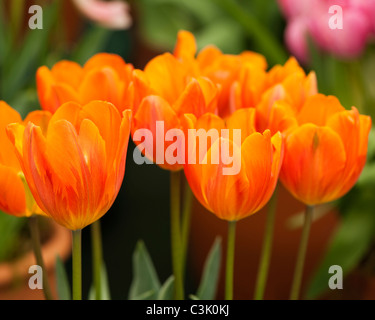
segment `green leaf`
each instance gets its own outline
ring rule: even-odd
[[[70,286],[64,264],[59,256],[56,256],[56,282],[58,298],[61,300],[71,300],[71,291]]]
[[[85,35],[80,42],[72,55],[71,59],[78,63],[82,65],[91,57],[95,54],[103,50],[108,41],[109,37],[111,34],[111,30],[96,25],[92,25],[88,30]]]
[[[107,270],[104,262],[102,263],[101,272],[101,300],[111,300],[110,294],[110,290],[109,286]],[[96,293],[94,284],[92,284],[90,288],[89,293],[88,299],[91,300],[96,300],[95,295]]]
[[[221,260],[221,238],[216,238],[212,247],[206,259],[201,280],[199,287],[197,291],[196,296],[201,300],[214,300],[216,293],[218,284],[220,268]]]
[[[237,0],[213,0],[226,14],[229,17],[236,21],[251,38],[258,49],[257,51],[265,55],[271,64],[278,64],[285,63],[288,57],[288,54],[283,45],[260,19],[250,11],[245,8]]]
[[[373,127],[372,127],[369,133],[368,146],[368,161],[375,160],[375,128]]]
[[[4,60],[8,50],[9,50],[10,45],[10,41],[9,32],[7,32],[8,28],[9,28],[4,15],[4,4],[1,0],[0,3],[0,66],[3,66]]]
[[[24,241],[24,239],[21,239],[19,235],[21,230],[26,224],[26,219],[13,216],[7,214],[0,211],[0,261],[4,261],[14,257],[16,248],[21,247],[20,242]]]
[[[370,164],[367,164],[364,168],[359,179],[358,178],[357,185],[359,186],[363,186],[361,185],[368,186],[366,185],[370,186],[370,184],[373,188],[375,184],[375,164],[374,163]]]
[[[169,50],[173,49],[178,31],[182,29],[189,30],[193,29],[195,21],[182,7],[173,3],[167,4],[162,4],[158,1],[150,0],[142,0],[137,3],[137,9],[139,13],[140,21],[139,27],[141,32],[140,33],[144,41],[155,49],[162,50]]]
[[[191,300],[200,300],[198,297],[192,294],[190,294],[189,297]]]
[[[214,21],[217,16],[220,15],[220,11],[218,7],[211,1],[193,0],[172,0],[179,5],[184,9],[189,11],[200,23],[207,25]]]
[[[49,43],[48,39],[55,24],[59,6],[57,1],[52,3],[44,9],[43,20],[43,29],[29,30],[22,45],[22,49],[17,52],[9,52],[4,62],[4,70],[5,74],[3,75],[5,80],[3,84],[2,91],[3,99],[10,102],[23,86],[27,84],[30,78],[34,79],[34,75],[38,65],[37,64]]]
[[[132,300],[153,300],[153,298],[155,295],[155,290],[150,290],[148,291],[143,293],[139,295],[132,298]]]
[[[171,300],[173,299],[174,289],[174,277],[172,274],[165,282],[162,286],[158,294],[158,300]]]
[[[147,299],[155,300],[161,287],[161,285],[154,267],[153,263],[145,246],[143,241],[139,241],[133,254],[133,279],[130,287],[128,299],[131,300],[135,300],[137,299],[146,293],[152,291],[151,295],[147,296]]]
[[[373,191],[358,189],[344,201],[346,202],[340,206],[342,211],[342,217],[341,225],[335,233],[322,261],[309,286],[306,297],[309,299],[316,299],[328,289],[328,282],[331,275],[328,272],[330,266],[334,265],[338,265],[342,267],[344,276],[348,274],[357,266],[368,250],[374,239],[375,223],[375,216],[373,210],[374,206],[373,195]]]
[[[223,52],[230,54],[237,54],[242,51],[245,46],[244,40],[245,38],[243,30],[238,24],[234,24],[232,20],[226,17],[223,17],[214,21],[209,25],[208,25],[200,31],[196,33],[196,39],[198,48],[203,48],[208,44],[212,44],[216,46]]]

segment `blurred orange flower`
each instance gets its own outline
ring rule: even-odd
[[[107,212],[113,203],[120,189],[124,176],[126,155],[130,131],[131,111],[125,110],[122,117],[116,108],[110,103],[99,101],[93,101],[83,106],[71,101],[62,105],[51,118],[47,133],[40,127],[30,122],[26,126],[22,124],[12,124],[8,126],[8,135],[10,140],[16,148],[16,152],[35,200],[45,213],[60,224],[71,230],[81,229],[97,220]]]
[[[199,118],[191,114],[184,115],[184,130],[188,131],[192,129],[198,130],[202,129],[207,132],[207,136],[198,136],[195,140],[195,144],[190,144],[190,148],[186,154],[187,158],[194,155],[194,163],[187,160],[184,167],[185,175],[194,194],[201,204],[221,219],[235,221],[242,219],[260,210],[269,200],[273,193],[277,183],[283,157],[283,140],[281,134],[277,133],[272,138],[270,131],[266,130],[263,134],[255,131],[255,109],[251,108],[236,110],[226,121],[216,115],[208,113]],[[241,130],[241,139],[237,138],[234,129]],[[207,148],[201,149],[201,143],[207,143]],[[216,135],[209,132],[213,129],[220,134]],[[209,142],[201,139],[209,137]],[[228,129],[226,134],[222,129]],[[222,152],[225,148],[229,152]],[[200,152],[206,149],[205,153]]]
[[[63,60],[55,64],[50,71],[45,65],[41,67],[37,70],[36,76],[38,96],[42,108],[53,113],[64,103],[73,101],[83,105],[95,100],[101,100],[111,102],[121,113],[126,109],[131,108],[133,99],[131,82],[132,78],[133,66],[127,63],[119,56],[115,54],[103,53],[99,53],[90,58],[83,67],[72,61]]]
[[[264,91],[260,101],[256,106],[257,112],[257,130],[262,131],[269,128],[272,133],[286,130],[291,123],[290,116],[297,114],[305,102],[307,98],[318,93],[316,74],[312,71],[307,75],[293,56],[283,65],[276,65],[270,69],[266,76]],[[286,123],[286,118],[289,118]]]
[[[172,129],[181,129],[181,118],[184,114],[191,113],[198,117],[208,113],[217,114],[223,117],[227,117],[234,111],[231,107],[233,84],[238,78],[242,68],[246,65],[254,66],[256,72],[263,73],[267,66],[265,58],[261,55],[250,51],[235,55],[224,54],[214,46],[209,46],[200,51],[197,56],[197,47],[194,35],[187,31],[179,31],[176,44],[173,54],[165,53],[152,59],[143,70],[135,70],[133,74],[134,86],[134,118],[132,130],[133,139],[138,146],[140,139],[134,139],[134,133],[140,129],[149,129],[156,137],[156,121],[164,121],[165,132]],[[143,151],[152,161],[163,156],[155,153],[157,141],[148,147],[154,152]],[[182,169],[183,165],[179,163],[173,165],[157,163],[164,169],[175,171]],[[166,141],[163,153],[174,141],[170,142]],[[142,145],[146,150],[147,145]]]
[[[31,112],[24,121],[16,110],[12,108],[4,101],[0,101],[0,210],[9,214],[20,217],[29,217],[34,214],[43,214],[39,207],[37,206],[28,186],[13,146],[10,142],[6,134],[6,127],[12,123],[20,123],[24,125],[30,122],[36,123],[45,131],[51,116],[49,112],[37,111]]]
[[[280,178],[285,187],[299,200],[308,205],[316,205],[336,200],[346,194],[355,184],[366,162],[368,138],[371,125],[371,117],[360,115],[355,107],[350,110],[345,110],[336,97],[318,94],[308,98],[303,106],[296,116],[297,125],[286,131],[285,155]]]
[[[156,133],[156,123],[162,120],[164,127],[164,132],[175,129],[181,129],[180,117],[186,113],[192,113],[200,116],[207,112],[211,112],[215,113],[217,109],[217,86],[207,78],[198,76],[194,78],[194,72],[189,64],[184,63],[169,53],[165,53],[154,58],[145,66],[144,70],[134,70],[134,116],[132,130],[133,140],[138,146],[140,142],[138,138],[133,135],[136,131],[144,129],[150,130],[154,139],[152,149],[151,145],[143,152],[155,163],[157,158],[164,158],[164,153],[174,141],[167,141],[165,135],[161,136]],[[183,169],[183,165],[179,163],[173,164],[168,164],[167,161],[163,163],[158,162],[158,166],[167,170],[176,171]],[[164,148],[156,155],[157,138],[163,139],[164,143]],[[153,150],[153,152],[146,150]]]
[[[218,112],[221,117],[227,117],[236,109],[233,99],[238,86],[245,80],[250,80],[252,85],[249,93],[259,98],[260,93],[263,89],[263,79],[267,66],[267,62],[264,56],[258,53],[251,51],[245,51],[237,55],[233,54],[223,54],[216,46],[208,45],[197,53],[194,35],[187,31],[182,30],[178,33],[177,42],[173,55],[185,64],[190,66],[194,73],[202,77],[206,77],[219,87],[218,98]],[[250,71],[250,75],[243,71],[245,68]],[[245,105],[242,107],[252,107],[255,105]]]

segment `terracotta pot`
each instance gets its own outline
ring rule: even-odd
[[[304,205],[293,198],[284,188],[280,185],[278,197],[272,255],[270,264],[269,275],[264,299],[280,299],[284,300],[289,298],[290,290],[301,233],[301,228],[291,229],[287,226],[287,222],[291,217],[304,210]],[[258,268],[265,227],[267,206],[257,213],[237,223],[235,260],[234,299],[242,300],[247,299],[253,299]],[[205,258],[216,236],[222,236],[223,251],[222,255],[223,263],[221,267],[221,277],[217,299],[223,299],[224,282],[227,222],[220,220],[214,215],[203,208],[199,203],[195,202],[192,217],[192,226],[190,244],[190,255],[191,269],[197,285],[200,278]],[[313,223],[311,229],[307,254],[305,264],[302,288],[303,292],[309,279],[322,258],[329,241],[339,223],[339,217],[337,213],[331,211]]]
[[[29,288],[28,283],[29,279],[33,275],[28,273],[29,267],[36,264],[34,253],[30,251],[12,263],[8,262],[0,264],[0,300],[43,300],[44,298],[43,290],[37,289],[33,290]],[[52,292],[56,299],[57,297],[55,271],[55,263],[57,254],[64,262],[71,255],[71,235],[70,231],[50,220],[50,225],[52,229],[50,237],[42,244],[42,253],[45,265],[45,270],[47,270]]]

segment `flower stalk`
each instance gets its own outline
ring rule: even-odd
[[[102,244],[101,229],[100,220],[98,220],[92,224],[91,227],[92,255],[93,263],[93,271],[95,291],[95,300],[101,300],[102,298],[101,294],[102,290],[101,285],[101,272],[103,261],[103,253]]]
[[[225,300],[233,300],[233,289],[234,267],[234,263],[235,245],[236,223],[236,221],[229,221],[228,224],[228,233],[227,246],[226,269],[226,277],[225,296]]]
[[[46,300],[54,300],[53,297],[50,285],[48,278],[48,274],[46,269],[45,266],[43,256],[42,257],[41,244],[40,235],[38,223],[38,216],[34,215],[30,217],[29,216],[28,220],[31,237],[34,254],[35,255],[36,263],[42,268],[43,272],[43,289],[44,295]]]
[[[314,208],[314,206],[307,206],[306,208],[305,219],[299,248],[298,253],[292,285],[290,300],[298,300],[300,295],[301,284],[302,280],[304,264],[305,261],[308,244],[310,230],[312,219]]]
[[[180,197],[181,170],[176,172],[171,171],[170,176],[170,198],[171,220],[171,241],[172,259],[172,263],[173,271],[175,279],[174,295],[176,300],[183,300],[184,298],[183,268],[183,264],[182,245],[181,236]]]
[[[268,206],[266,226],[265,232],[265,236],[263,242],[261,257],[258,272],[254,300],[262,300],[264,296],[269,269],[270,262],[272,250],[272,244],[274,231],[275,219],[277,204],[277,192],[278,188],[276,187],[275,191],[270,201]]]
[[[72,247],[73,245],[72,252],[72,280],[73,284],[72,293],[73,300],[82,300],[82,249],[81,245],[82,241],[82,229],[72,231],[73,242]]]

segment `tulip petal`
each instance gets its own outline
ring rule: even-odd
[[[72,124],[65,120],[60,120],[50,124],[47,138],[44,137],[39,127],[29,125],[26,129],[26,138],[29,134],[29,143],[24,144],[29,147],[24,150],[24,157],[29,159],[29,165],[32,181],[34,181],[37,192],[37,196],[33,193],[36,201],[41,208],[59,223],[72,230],[82,229],[86,224],[87,214],[92,214],[92,212],[88,212],[88,206],[91,202],[89,189],[89,172],[83,155],[79,147],[78,137],[75,129]]]
[[[53,88],[56,84],[56,83],[50,70],[45,66],[43,66],[37,69],[36,76],[36,83],[38,96],[40,104],[43,110],[47,110],[51,112],[55,112],[61,104],[59,98],[57,94]]]
[[[123,112],[123,115],[120,127],[120,134],[117,152],[114,165],[115,173],[115,190],[118,192],[120,189],[124,177],[125,171],[126,158],[127,154],[129,139],[131,129],[132,117],[132,111],[128,109]]]
[[[197,47],[194,35],[190,32],[183,30],[182,30],[178,32],[177,41],[175,48],[173,53],[176,58],[189,61],[189,60],[194,59],[197,49]]]
[[[52,67],[51,72],[56,83],[61,83],[65,84],[73,88],[78,88],[82,80],[84,75],[82,67],[77,63],[73,61],[63,60],[58,62]]]
[[[256,131],[255,126],[255,118],[256,112],[255,108],[244,108],[236,111],[226,120],[226,125],[229,130],[229,138],[235,143],[237,143],[234,138],[234,130],[240,130],[241,136],[240,144],[238,144],[238,147],[241,147],[242,144],[249,135]]]
[[[308,97],[305,103],[299,113],[297,117],[298,123],[301,125],[307,123],[312,123],[319,126],[324,126],[329,118],[334,114],[345,110],[336,96],[326,96],[322,94],[317,94],[312,96]]]
[[[65,103],[74,101],[80,103],[81,99],[75,89],[70,86],[63,83],[56,83],[51,86],[51,90],[56,98],[58,103],[53,110],[52,105],[47,107],[49,108],[45,109],[53,113],[63,104]]]
[[[45,136],[47,135],[48,127],[50,121],[52,116],[50,112],[46,111],[44,111],[37,110],[29,113],[26,117],[24,121],[25,126],[30,122],[37,126],[41,127],[42,132]]]
[[[91,57],[85,64],[83,68],[84,72],[87,73],[94,70],[102,69],[103,67],[110,68],[116,71],[121,79],[125,79],[129,75],[129,71],[133,69],[130,64],[128,70],[128,66],[122,58],[122,57],[116,54],[106,53],[98,53]]]
[[[210,80],[202,78],[196,79],[193,78],[186,87],[184,91],[181,95],[176,102],[173,107],[177,114],[190,113],[194,114],[199,117],[208,112],[215,112],[216,108],[216,96],[218,90],[215,86]]]
[[[119,78],[116,72],[111,68],[107,67],[103,67],[99,69],[94,69],[87,73],[79,89],[79,93],[81,100],[81,104],[86,104],[94,100],[100,100],[110,102],[114,104],[121,111],[123,107],[120,103],[121,101],[120,94],[125,88],[124,83],[120,83]]]
[[[213,114],[207,113],[198,119],[192,114],[186,114],[182,117],[181,122],[186,138],[187,136],[188,143],[186,144],[185,161],[184,169],[187,180],[192,190],[196,197],[201,203],[205,203],[203,196],[201,185],[202,170],[205,168],[202,165],[208,151],[216,140],[220,137],[221,129],[225,129],[225,123],[221,118]]]
[[[134,135],[137,130],[147,130],[151,133],[152,141],[146,139],[143,143],[144,148],[143,152],[147,158],[158,164],[162,168],[169,170],[178,170],[182,169],[182,164],[169,164],[165,156],[167,148],[174,142],[166,141],[166,135],[169,130],[181,129],[181,125],[177,115],[168,102],[159,96],[148,96],[143,99],[141,104],[137,112],[134,117],[132,129],[132,135],[134,141]],[[140,141],[136,141],[136,145],[140,143]],[[181,150],[184,151],[185,147]]]
[[[22,182],[16,170],[12,168],[0,164],[0,210],[4,212],[12,215],[21,217],[25,215],[26,209],[26,203],[24,187]]]
[[[207,74],[208,69],[210,69],[213,61],[214,61],[222,55],[222,53],[217,47],[212,45],[208,45],[199,52],[197,56],[197,60],[200,70],[202,70],[203,74]]]
[[[343,195],[351,189],[357,180],[366,162],[367,154],[368,137],[371,127],[371,117],[360,115],[354,106],[351,111],[345,110],[334,115],[327,121],[327,126],[331,128],[338,133],[344,143],[344,146],[346,151],[347,159],[345,169],[342,174],[344,181],[342,184],[342,191],[339,193]]]
[[[328,127],[319,127],[313,124],[305,124],[292,131],[286,138],[285,151],[285,155],[280,178],[284,185],[296,198],[309,205],[315,205],[335,200],[340,189],[343,178],[342,173],[345,167],[346,159],[345,149],[342,141],[338,134]]]
[[[295,73],[304,73],[304,71],[299,64],[296,58],[294,57],[290,57],[284,65],[276,65],[270,69],[270,70],[267,75],[268,75],[267,80],[268,86],[269,88],[275,85],[283,82],[289,76]]]
[[[115,107],[114,105],[108,102],[98,101],[92,101],[82,107],[82,111],[80,115],[81,119],[89,119],[96,125],[99,130],[101,136],[104,140],[106,144],[106,152],[110,163],[114,161],[116,155],[119,139],[118,133],[120,128],[121,122],[121,115]]]
[[[1,145],[0,152],[0,164],[7,166],[12,167],[18,170],[21,169],[17,158],[14,152],[14,149],[12,144],[9,140],[7,136],[5,128],[6,128],[8,124],[22,122],[22,119],[20,115],[16,110],[12,108],[4,101],[0,101],[0,147]]]
[[[107,210],[103,210],[101,207],[101,200],[102,200],[107,186],[106,186],[108,172],[112,169],[107,162],[105,142],[101,136],[99,130],[93,122],[88,119],[84,119],[81,124],[78,140],[80,148],[82,152],[88,171],[88,182],[90,186],[95,186],[95,188],[90,188],[90,202],[87,209],[93,216],[88,216],[88,219],[95,221],[101,217]],[[89,224],[92,222],[88,220],[85,224]],[[112,202],[108,205],[111,206]],[[113,194],[113,190],[111,190]]]
[[[241,168],[241,149],[231,141],[227,139],[220,138],[215,141],[207,153],[206,159],[207,163],[200,164],[202,167],[201,185],[203,197],[207,208],[221,219],[232,221],[238,220],[245,217],[243,210],[245,200],[248,193],[248,182],[243,170],[240,169],[238,173],[225,175],[223,170],[228,169],[235,164],[230,162],[232,159],[226,158],[226,152],[223,152],[223,148],[229,147],[232,152],[233,161],[239,161]],[[219,159],[217,163],[215,159]]]
[[[246,196],[249,212],[255,212],[263,204],[268,188],[275,188],[271,186],[273,149],[272,151],[271,136],[270,131],[266,131],[263,135],[259,133],[255,133],[247,137],[244,142],[241,149],[244,166],[244,171],[249,182],[249,192]]]
[[[298,124],[293,110],[289,103],[282,101],[276,101],[273,106],[270,113],[269,118],[268,128],[271,132],[272,135],[278,132],[278,131],[284,133],[298,126]]]
[[[55,122],[62,121],[60,120],[65,120],[71,123],[74,127],[77,133],[79,131],[80,121],[80,111],[82,108],[80,104],[76,102],[68,102],[61,105],[53,115],[50,120],[49,126],[50,125],[51,125]]]
[[[288,101],[291,105],[296,114],[298,113],[307,99],[311,96],[318,94],[317,82],[315,73],[311,72],[307,77],[303,72],[295,72],[284,80],[282,84],[285,90],[287,97]]]
[[[176,101],[185,88],[189,76],[189,68],[169,53],[165,53],[154,58],[148,63],[144,69],[144,71],[151,85],[151,89],[157,94],[161,96],[172,106]]]
[[[240,53],[239,56],[244,63],[250,65],[255,66],[260,69],[262,70],[266,70],[268,66],[266,58],[261,54],[253,51],[244,51]]]
[[[275,102],[286,98],[286,93],[284,87],[280,84],[279,84],[269,89],[263,94],[261,102],[256,106],[257,114],[256,119],[257,127],[260,132],[270,128],[270,118]]]

